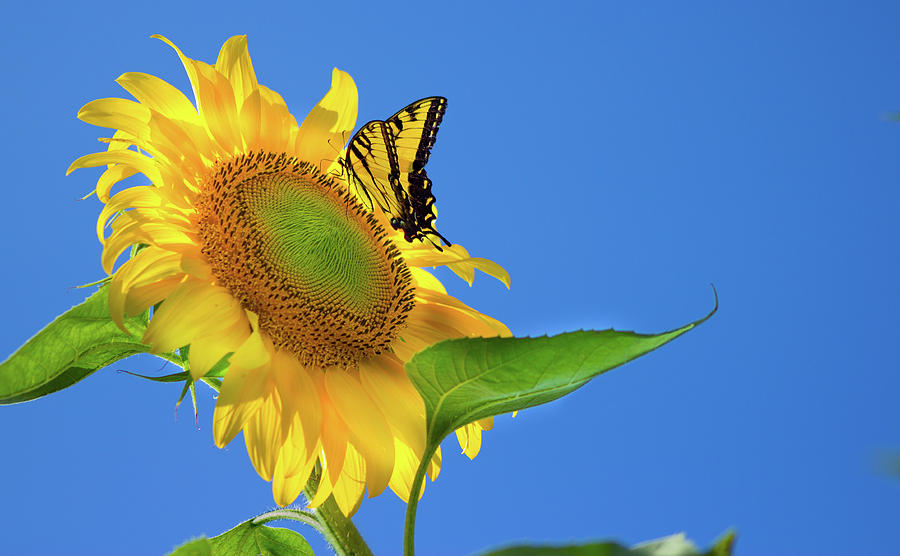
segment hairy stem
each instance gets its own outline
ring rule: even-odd
[[[343,514],[332,496],[330,496],[327,501],[311,511],[318,523],[317,528],[339,556],[373,556],[371,551],[350,519]],[[318,465],[303,491],[307,499],[311,500],[318,487],[320,472]]]

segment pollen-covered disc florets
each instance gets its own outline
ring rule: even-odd
[[[252,152],[220,162],[204,182],[197,204],[202,253],[208,258],[217,282],[229,289],[245,308],[259,314],[259,327],[271,337],[276,346],[296,354],[303,365],[349,366],[385,350],[397,335],[413,305],[414,293],[408,268],[382,226],[330,176],[320,173],[313,165],[282,154]]]

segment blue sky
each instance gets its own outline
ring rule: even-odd
[[[126,95],[112,80],[125,71],[144,71],[188,87],[177,57],[150,34],[164,33],[192,57],[214,62],[220,44],[232,34],[247,34],[259,81],[282,93],[298,120],[323,95],[334,65],[353,74],[360,92],[360,122],[387,116],[414,99],[439,93],[450,102],[429,167],[440,209],[438,228],[448,238],[504,265],[513,276],[511,291],[482,274],[471,288],[443,273],[452,294],[507,323],[518,336],[612,327],[651,333],[673,328],[705,314],[713,304],[710,282],[719,290],[721,308],[715,317],[673,344],[606,375],[559,402],[498,419],[476,461],[468,461],[452,442],[444,445],[444,469],[419,506],[417,545],[421,554],[465,554],[514,541],[561,542],[611,538],[631,543],[682,531],[704,546],[731,526],[740,533],[736,554],[889,554],[896,550],[900,479],[880,472],[881,457],[900,449],[899,376],[894,345],[899,331],[900,127],[885,116],[900,109],[900,5],[892,2],[645,2],[437,4],[317,3],[191,5],[187,3],[97,3],[91,7],[16,3],[0,24],[5,85],[0,89],[7,187],[0,222],[3,257],[0,356],[10,353],[48,321],[85,296],[71,287],[102,277],[94,225],[100,203],[76,200],[92,188],[99,172],[63,173],[73,158],[98,149],[101,131],[75,119],[78,108],[94,98]],[[172,372],[156,360],[137,358],[99,372],[72,388],[32,403],[1,408],[4,549],[17,554],[161,554],[197,534],[214,535],[273,506],[269,486],[254,473],[240,439],[221,451],[211,441],[212,392],[201,390],[199,430],[188,406],[173,414],[179,387],[148,383],[114,371]],[[377,555],[399,553],[405,504],[388,494],[365,501],[355,520]],[[305,531],[317,550],[325,550],[314,532]]]

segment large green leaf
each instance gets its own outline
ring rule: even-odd
[[[223,534],[210,538],[201,538],[190,541],[176,548],[169,556],[314,556],[312,549],[303,536],[293,530],[268,526],[256,523],[251,519],[240,524]]]
[[[674,330],[651,335],[611,330],[569,332],[550,337],[526,338],[463,338],[441,342],[416,354],[405,366],[406,372],[424,400],[427,420],[426,448],[412,483],[407,512],[404,540],[404,555],[413,556],[415,519],[418,497],[427,466],[441,441],[456,429],[479,419],[524,409],[555,400],[579,388],[595,377],[664,345],[709,319],[718,309],[717,297],[715,306],[705,317]]]
[[[211,555],[216,556],[313,556],[313,551],[303,536],[292,530],[283,528],[271,527],[258,523],[251,519],[218,536],[208,539],[212,547]]]
[[[427,438],[429,447],[433,447],[455,429],[479,419],[523,409],[552,401],[577,389],[596,376],[630,361],[667,343],[702,323],[715,313],[714,309],[705,317],[675,330],[653,335],[611,330],[570,332],[549,337],[527,338],[467,338],[444,341],[416,354],[406,366],[406,372],[425,401],[428,426]]]
[[[123,358],[150,350],[140,340],[148,322],[146,313],[125,319],[125,326],[132,334],[126,334],[113,323],[109,315],[107,289],[105,285],[84,301],[58,317],[24,344],[0,366],[0,404],[11,404],[35,399],[73,385],[95,371]]]
[[[645,543],[629,548],[614,542],[604,542],[579,545],[553,546],[515,546],[487,553],[482,556],[729,556],[734,542],[734,533],[727,533],[709,550],[701,553],[693,543],[687,540],[683,534],[678,534]]]
[[[313,551],[303,536],[293,530],[268,526],[272,521],[287,520],[302,523],[319,531],[331,545],[336,554],[343,556],[373,556],[350,519],[342,514],[333,498],[329,498],[324,504],[313,510],[303,510],[295,508],[277,509],[257,516],[241,523],[225,533],[209,539],[203,538],[186,543],[172,552],[169,556],[313,556]],[[318,485],[318,469],[309,480]],[[304,490],[305,495],[310,491]]]

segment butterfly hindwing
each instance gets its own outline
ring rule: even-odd
[[[435,141],[437,132],[448,102],[444,97],[429,97],[412,103],[384,121],[375,120],[367,123],[351,138],[343,165],[348,171],[351,183],[356,186],[362,200],[373,210],[375,204],[389,216],[392,227],[404,232],[405,239],[410,242],[416,239],[427,239],[440,250],[440,246],[427,236],[434,236],[451,245],[434,227],[436,216],[434,209],[435,198],[432,192],[432,183],[424,169]]]

